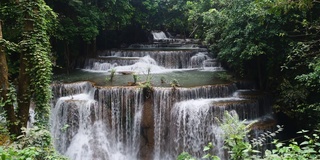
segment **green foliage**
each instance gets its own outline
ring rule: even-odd
[[[254,149],[254,148],[247,140],[246,142],[246,137],[250,131],[250,127],[256,122],[252,122],[249,124],[247,124],[246,121],[240,121],[238,116],[236,113],[232,112],[225,112],[223,120],[221,123],[221,127],[224,132],[224,137],[225,141],[224,146],[228,151],[230,155],[230,159],[234,160],[243,159],[250,159],[250,158],[254,153],[258,153],[258,151]]]
[[[196,158],[192,157],[189,153],[185,152],[182,152],[182,153],[178,155],[177,160],[196,160]]]
[[[60,130],[63,132],[65,132],[70,126],[71,125],[65,124]]]
[[[39,127],[35,127],[30,129],[23,128],[23,132],[24,134],[18,137],[18,141],[13,143],[8,146],[6,146],[0,147],[0,159],[3,160],[9,160],[13,159],[22,160],[29,160],[27,159],[34,160],[66,160],[67,158],[61,156],[56,153],[53,148],[51,139],[50,132],[46,130],[38,128]]]
[[[177,160],[197,160],[197,158],[193,157],[193,156],[186,152],[182,152],[182,153],[178,155]],[[219,160],[221,159],[217,156],[212,155],[209,153],[205,155],[201,158],[204,159],[215,160]],[[203,151],[208,151],[210,150],[214,147],[211,142],[206,146],[204,147]]]
[[[19,4],[20,10],[24,16],[21,17],[20,22],[32,21],[32,30],[24,30],[21,37],[22,41],[19,42],[20,51],[24,54],[26,54],[27,62],[27,72],[30,78],[30,93],[33,97],[35,104],[36,104],[37,120],[41,124],[46,124],[48,120],[49,116],[50,105],[49,103],[51,99],[51,90],[50,86],[51,82],[52,68],[50,48],[51,48],[50,41],[50,33],[52,33],[52,28],[54,28],[55,21],[57,16],[52,10],[49,6],[47,6],[43,0],[39,0],[35,1],[21,1]]]
[[[153,86],[151,80],[152,79],[148,80],[148,77],[147,80],[144,82],[139,83],[139,86],[145,90],[149,92],[151,92],[153,90]]]
[[[112,72],[110,74],[110,78],[106,78],[107,81],[113,82],[113,81],[116,71],[113,67],[110,72]]]
[[[7,135],[8,133],[8,132],[6,121],[6,117],[5,119],[6,115],[5,113],[2,109],[1,107],[0,109],[0,138],[2,134],[3,135]],[[2,103],[0,98],[0,100],[0,106]],[[0,143],[1,144],[4,142],[1,140],[0,142],[2,142],[2,143]],[[4,137],[3,140],[5,140]]]
[[[118,29],[128,24],[131,17],[133,13],[133,9],[128,0],[114,1],[91,1],[93,0],[88,1],[80,0],[81,1],[68,0],[62,2],[54,1],[48,2],[59,14],[59,25],[57,35],[56,34],[57,39],[75,43],[75,38],[79,35],[84,42],[90,43],[94,40],[101,30],[107,29]]]
[[[139,78],[137,74],[135,73],[133,73],[134,84],[136,84]]]
[[[139,83],[139,88],[140,86],[143,90],[145,100],[146,99],[150,98],[153,92],[153,87],[151,79],[152,81],[152,75],[150,74],[151,70],[149,67],[148,69],[145,82],[143,82]]]
[[[319,122],[319,118],[315,120],[311,118],[318,109],[320,92],[319,81],[320,66],[319,59],[319,44],[320,19],[318,15],[320,14],[320,2],[308,0],[297,1],[277,0],[273,1],[265,0],[223,0],[215,1],[201,0],[199,1],[188,1],[188,19],[193,28],[194,32],[196,36],[203,39],[210,48],[217,53],[218,57],[226,67],[236,73],[236,76],[240,76],[255,80],[261,90],[276,90],[274,95],[277,99],[276,105],[280,112],[284,112],[296,119],[308,119],[311,128],[316,127]],[[301,115],[302,110],[306,111]]]
[[[255,138],[250,141],[249,142],[247,138],[252,126],[256,122],[249,123],[249,124],[245,121],[240,121],[237,115],[231,112],[226,112],[223,120],[220,125],[224,132],[224,148],[227,149],[230,156],[229,158],[233,160],[246,159],[269,160],[296,160],[319,159],[320,155],[319,130],[315,130],[313,133],[305,130],[298,132],[298,134],[301,134],[300,138],[303,137],[303,140],[299,142],[294,139],[290,140],[287,144],[278,140],[274,140],[272,143],[274,144],[275,148],[271,149],[266,149],[263,154],[258,154],[261,152],[254,149],[258,146],[263,146],[268,138],[272,138],[282,130],[282,128],[278,126],[278,130],[271,132],[266,132],[261,135],[257,138]],[[184,152],[178,156],[177,160],[187,160],[196,159],[189,154]],[[214,146],[210,143],[204,147],[204,151],[209,151]],[[210,154],[208,154],[201,158],[218,159],[219,158]]]
[[[1,18],[4,22],[6,24],[3,31],[6,39],[3,44],[6,52],[9,56],[8,60],[10,75],[10,81],[14,82],[18,80],[19,84],[14,84],[19,86],[20,92],[24,92],[21,88],[23,85],[26,89],[25,93],[19,97],[18,102],[26,101],[30,101],[31,97],[36,104],[37,120],[41,125],[46,125],[49,117],[49,113],[51,96],[51,91],[50,87],[52,70],[51,55],[50,35],[52,35],[55,28],[57,15],[53,12],[51,8],[47,6],[44,0],[37,0],[33,1],[18,1],[20,2],[11,1],[3,2],[0,8]],[[26,75],[27,78],[23,79],[17,76],[18,72],[21,75]],[[18,119],[18,122],[24,122],[26,119]],[[18,117],[28,117],[25,115],[16,115]],[[15,96],[11,91],[8,96]],[[7,99],[13,103],[14,98]],[[16,108],[19,110],[21,105]]]
[[[314,91],[319,92],[320,84],[320,77],[319,79],[320,71],[320,60],[317,56],[315,59],[308,64],[308,67],[311,71],[309,73],[305,73],[297,76],[298,77],[294,78],[303,84],[308,88],[313,90]]]
[[[320,23],[318,15],[316,19],[310,18],[319,13],[320,4],[310,1],[301,1],[278,3],[282,1],[277,1],[278,5],[272,7],[271,12],[277,15],[285,14],[291,22],[289,25],[292,26],[287,28],[286,36],[290,38],[289,48],[286,55],[285,63],[281,67],[283,75],[284,74],[279,93],[281,93],[277,102],[277,106],[281,106],[283,112],[285,112],[292,117],[304,121],[297,121],[302,122],[304,127],[312,128],[319,127],[319,99],[317,98],[320,94],[319,89],[319,76],[317,76],[319,63],[319,43],[317,42],[319,38],[319,30]]]
[[[209,153],[208,153],[201,158],[206,159],[215,160],[219,160],[221,159],[217,156],[212,155]],[[208,151],[212,149],[214,147],[212,143],[210,141],[208,145],[204,147],[203,151]]]
[[[15,105],[17,104],[17,92],[14,85],[11,83],[9,84],[8,93],[6,95],[6,101],[3,100],[3,97],[0,97],[0,114],[2,110],[3,111],[4,111],[3,108],[6,104]]]
[[[184,33],[188,31],[186,11],[187,11],[186,5],[186,1],[178,0],[163,1],[161,0],[143,0],[139,1],[130,1],[135,11],[133,18],[133,23],[141,25],[142,28],[146,30],[153,30],[157,29],[174,31],[174,32],[186,34]]]
[[[320,157],[320,153],[319,149],[320,145],[319,140],[319,132],[317,129],[314,134],[309,135],[308,131],[304,130],[301,131],[297,133],[304,137],[304,139],[302,142],[298,142],[293,139],[287,145],[284,143],[277,140],[276,140],[272,143],[274,143],[276,148],[271,150],[267,150],[265,153],[265,158],[263,159],[270,160],[284,160],[282,159],[289,160],[302,160],[315,159],[319,159]]]
[[[233,79],[232,75],[231,75],[226,72],[219,72],[218,74],[217,72],[217,77],[222,80],[227,81],[232,81]]]
[[[160,79],[160,82],[163,83],[161,84],[166,83],[166,81],[165,77],[162,76]]]
[[[180,85],[177,79],[173,79],[170,83],[170,86],[174,88],[181,86]]]

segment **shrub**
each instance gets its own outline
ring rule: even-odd
[[[23,128],[23,135],[19,136],[17,141],[13,143],[6,147],[0,147],[0,159],[3,160],[13,160],[11,159],[18,160],[67,160],[67,158],[60,155],[56,153],[52,144],[50,132],[47,130],[39,128],[35,126],[34,128],[28,128],[30,129]]]

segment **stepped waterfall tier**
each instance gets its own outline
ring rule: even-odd
[[[215,119],[222,119],[225,111],[235,111],[241,119],[258,120],[268,116],[272,119],[269,101],[266,96],[253,88],[244,87],[239,83],[227,79],[219,78],[221,74],[228,74],[221,66],[219,62],[204,48],[200,48],[195,44],[164,45],[142,44],[137,47],[120,50],[114,50],[102,51],[95,57],[88,58],[83,66],[75,73],[67,77],[57,76],[56,82],[51,85],[53,94],[50,123],[56,149],[62,154],[73,160],[132,160],[175,160],[179,154],[185,151],[196,157],[204,156],[203,147],[210,142],[215,146],[212,153],[223,159],[229,159],[223,147],[223,133]],[[166,35],[155,31],[154,36],[158,42]],[[273,125],[273,123],[264,124],[256,129],[264,130]]]

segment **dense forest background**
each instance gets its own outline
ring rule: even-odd
[[[150,41],[149,33],[153,30],[161,30],[170,32],[181,37],[199,38],[224,65],[227,69],[235,73],[236,78],[250,79],[256,82],[260,90],[268,91],[274,98],[274,110],[277,114],[280,122],[286,117],[286,126],[291,126],[298,129],[305,128],[313,130],[319,128],[320,116],[320,1],[316,0],[198,0],[191,1],[181,0],[40,0],[0,0],[0,7],[0,54],[1,110],[6,111],[8,131],[12,134],[18,135],[23,132],[20,128],[27,125],[28,114],[31,98],[35,103],[38,111],[40,125],[46,126],[49,113],[49,103],[51,94],[49,88],[53,70],[66,73],[74,69],[81,58],[94,56],[97,50],[124,47],[133,43],[145,43]],[[14,110],[13,100],[17,100],[17,106]]]

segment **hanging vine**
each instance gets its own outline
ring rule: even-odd
[[[37,115],[36,119],[40,124],[44,124],[48,122],[49,113],[50,107],[51,91],[50,87],[52,72],[52,63],[50,59],[51,52],[50,39],[50,34],[52,33],[56,19],[56,14],[47,6],[43,0],[26,0],[24,1],[20,1],[18,5],[20,9],[22,17],[19,21],[24,26],[22,30],[21,39],[18,46],[21,54],[25,54],[24,58],[27,62],[26,71],[30,79],[29,90],[28,89],[29,95],[25,96],[31,96],[36,105],[36,109]]]

